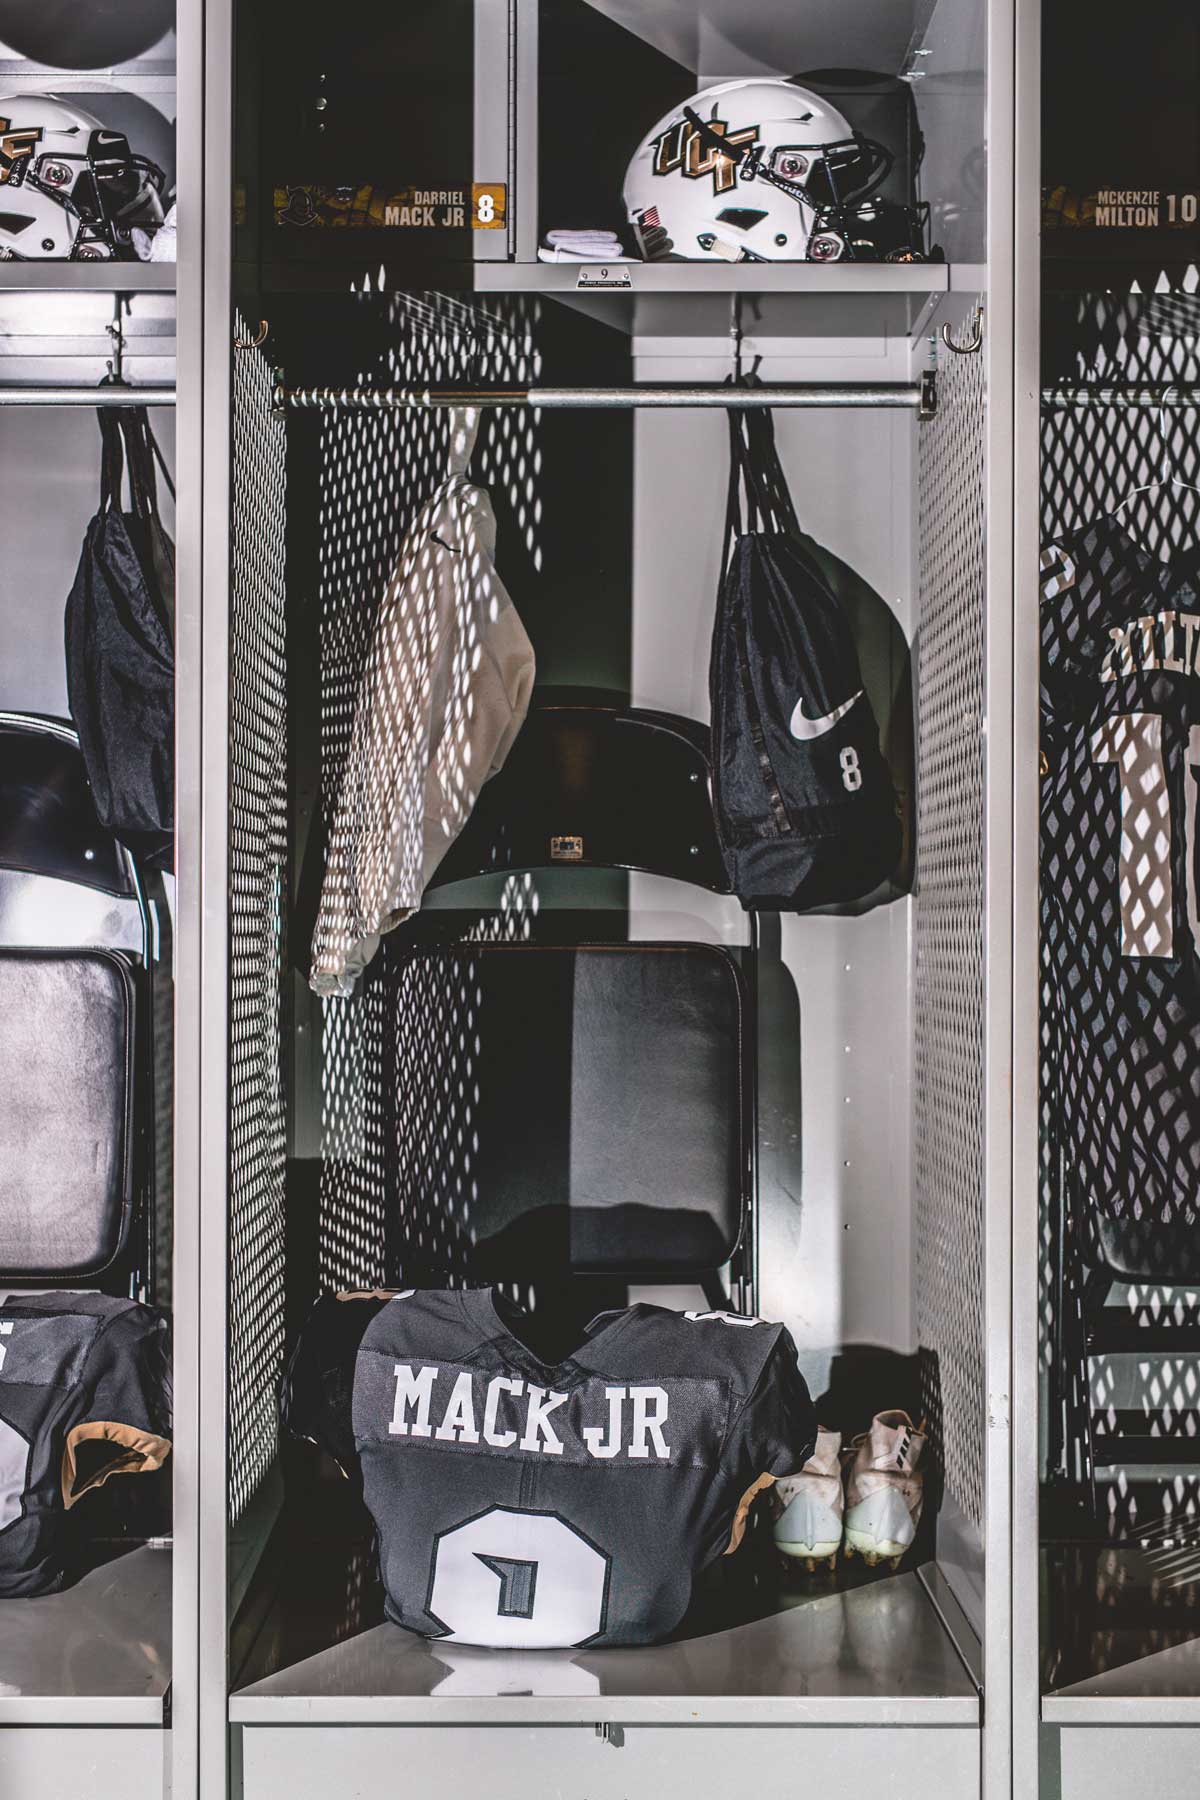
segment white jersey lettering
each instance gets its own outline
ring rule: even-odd
[[[656,1457],[668,1461],[670,1452],[660,1427],[666,1423],[669,1410],[668,1394],[661,1386],[636,1386],[630,1388],[633,1416],[629,1454],[630,1459],[647,1459],[650,1454],[647,1438],[653,1439]]]
[[[524,1450],[556,1455],[562,1453],[564,1447],[549,1422],[549,1414],[567,1401],[567,1394],[550,1393],[531,1383],[526,1391],[528,1402],[524,1434],[519,1445]]]
[[[457,1378],[442,1420],[435,1433],[436,1439],[476,1444],[480,1441],[475,1422],[472,1376],[464,1371]]]
[[[517,1398],[524,1392],[524,1383],[520,1379],[498,1376],[488,1382],[484,1411],[483,1438],[488,1445],[498,1448],[507,1448],[517,1443],[517,1434],[515,1430],[497,1431],[497,1416],[501,1393],[506,1392]]]
[[[436,1367],[424,1366],[416,1376],[410,1364],[397,1363],[393,1366],[396,1382],[395,1407],[388,1431],[393,1435],[404,1436],[410,1435],[410,1428],[404,1416],[409,1407],[416,1407],[416,1415],[411,1428],[411,1436],[428,1439],[433,1433],[429,1420],[433,1383],[439,1372]]]
[[[608,1439],[606,1443],[604,1429],[599,1427],[584,1427],[583,1437],[589,1452],[593,1457],[604,1459],[615,1457],[622,1447],[623,1424],[622,1415],[626,1389],[622,1386],[606,1386],[605,1393],[608,1405]]]

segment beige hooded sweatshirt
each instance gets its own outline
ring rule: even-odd
[[[452,414],[450,466],[445,480],[412,525],[383,598],[364,670],[332,831],[311,960],[310,986],[321,995],[348,995],[378,948],[379,938],[419,908],[425,886],[469,817],[483,783],[501,768],[526,716],[535,676],[534,649],[493,565],[496,529],[489,495],[465,476],[478,422],[478,410]]]

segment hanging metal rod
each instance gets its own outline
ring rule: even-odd
[[[323,410],[416,410],[452,407],[528,407],[546,409],[711,408],[888,408],[921,411],[928,409],[928,384],[888,383],[863,384],[821,383],[783,384],[745,387],[717,383],[692,385],[607,387],[538,387],[499,389],[291,389],[277,386],[275,397],[277,407]]]
[[[1093,386],[1047,387],[1042,390],[1042,407],[1048,410],[1057,411],[1097,408],[1122,408],[1158,410],[1164,408],[1186,409],[1200,407],[1200,387],[1192,385],[1132,385],[1128,386]]]
[[[176,391],[172,386],[150,385],[138,387],[110,386],[87,387],[43,386],[0,386],[0,406],[56,406],[85,408],[108,407],[167,407],[176,405]]]

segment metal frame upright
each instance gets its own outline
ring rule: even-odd
[[[179,743],[181,844],[176,1222],[177,1437],[174,1695],[170,1759],[172,1800],[215,1800],[229,1788],[227,1476],[229,919],[229,546],[232,293],[233,0],[179,0],[181,217],[179,289],[180,667],[196,672],[180,696]],[[1037,344],[1037,221],[1038,0],[988,0],[987,436],[986,811],[985,925],[986,993],[984,1316],[987,1391],[985,1491],[987,1561],[981,1787],[984,1800],[1037,1792],[1036,1286],[1036,730]]]

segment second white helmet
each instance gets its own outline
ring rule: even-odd
[[[893,160],[883,147],[858,135],[831,102],[786,78],[746,78],[707,87],[660,119],[631,159],[624,185],[625,210],[646,259],[832,261],[854,254],[847,215],[885,179]]]
[[[133,225],[156,226],[162,219],[163,172],[146,158],[134,155],[124,134],[110,130],[70,98],[44,94],[17,94],[0,97],[0,260],[95,260],[135,258],[131,237]]]

